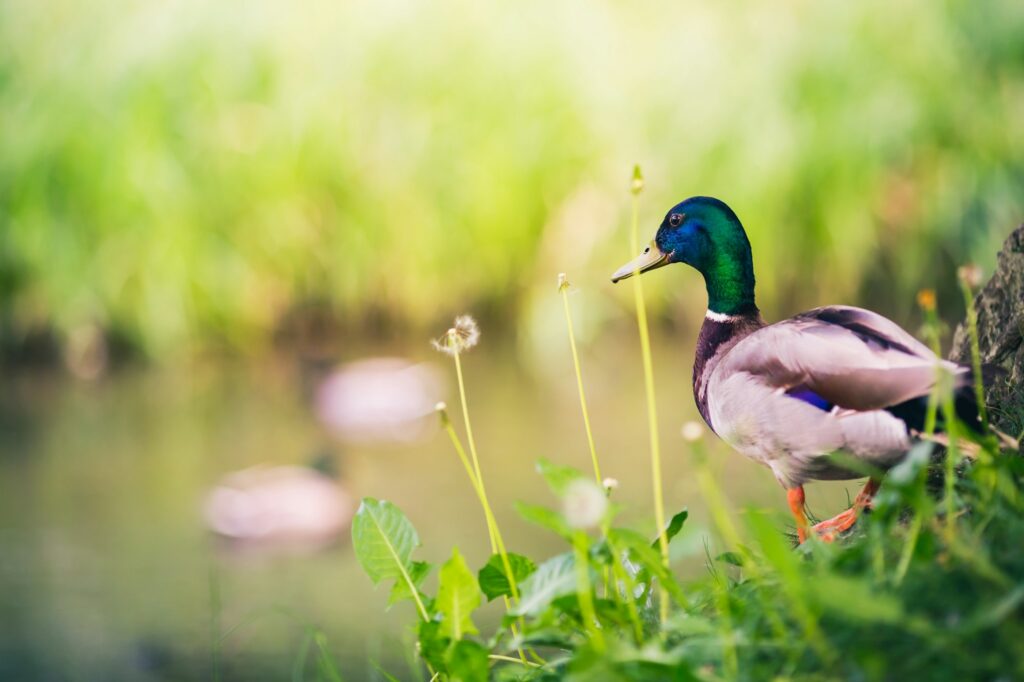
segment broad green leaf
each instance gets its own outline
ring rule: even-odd
[[[486,596],[489,601],[504,595],[511,595],[511,591],[505,570],[504,563],[500,554],[496,554],[491,556],[487,563],[478,573],[478,580],[480,588]],[[535,565],[528,557],[508,552],[507,557],[512,570],[513,578],[517,586],[537,569]]]
[[[546,609],[554,599],[576,591],[576,579],[573,553],[565,553],[554,557],[543,563],[530,575],[522,585],[519,603],[515,609],[513,615],[523,615],[536,616]]]
[[[488,651],[480,644],[471,640],[462,640],[455,643],[447,654],[447,667],[449,679],[455,682],[487,682],[489,668]]]
[[[481,604],[480,590],[474,575],[469,570],[465,561],[457,549],[453,549],[451,558],[441,567],[439,574],[439,584],[435,607],[442,616],[440,634],[459,641],[465,634],[474,634],[478,632],[471,619],[471,612]]]
[[[647,582],[653,576],[679,606],[686,606],[688,602],[672,571],[664,565],[662,556],[658,551],[649,545],[649,541],[642,535],[632,530],[617,528],[609,532],[610,538],[617,548],[628,550],[631,560],[640,566],[641,570],[637,577],[639,582]]]
[[[571,539],[572,531],[559,513],[541,506],[523,503],[517,503],[516,508],[518,512],[523,519],[552,531],[567,539]]]
[[[562,496],[570,483],[577,479],[586,477],[576,469],[567,466],[556,464],[545,458],[541,458],[536,465],[537,472],[542,475],[552,491],[558,496]]]
[[[411,581],[417,590],[434,566],[426,562],[417,562],[411,562],[408,572]],[[403,580],[398,580],[394,584],[388,599],[388,607],[403,600],[412,600],[413,594],[407,581]]]
[[[408,581],[411,567],[410,557],[412,552],[420,543],[415,529],[406,516],[392,503],[364,497],[354,518],[352,528],[353,545],[359,562],[374,584],[379,584],[382,580],[390,578]]]
[[[423,659],[437,670],[443,670],[446,664],[446,653],[451,643],[451,639],[442,635],[440,622],[436,620],[425,621],[421,620],[418,627],[417,636],[419,652]]]

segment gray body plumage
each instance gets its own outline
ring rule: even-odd
[[[913,434],[906,423],[886,409],[931,393],[940,365],[962,378],[967,370],[940,358],[896,324],[878,314],[858,308],[835,306],[816,309],[772,325],[765,325],[759,315],[729,317],[710,314],[701,332],[694,372],[694,394],[704,420],[724,440],[745,455],[770,467],[784,488],[793,488],[811,480],[848,479],[864,476],[832,463],[832,453],[843,453],[885,470],[899,462],[912,445]]]

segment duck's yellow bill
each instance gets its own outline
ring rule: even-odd
[[[623,266],[614,273],[611,279],[613,283],[620,281],[634,275],[658,268],[668,264],[669,260],[669,255],[661,251],[653,240],[638,257]]]

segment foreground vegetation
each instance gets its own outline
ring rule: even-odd
[[[939,380],[931,405],[928,432],[938,423],[952,436],[949,450],[940,450],[928,439],[917,444],[902,463],[888,473],[872,509],[846,537],[831,545],[814,538],[797,547],[774,518],[750,509],[736,522],[706,465],[702,428],[692,423],[682,431],[693,452],[696,476],[725,552],[707,554],[707,574],[684,582],[671,568],[665,548],[685,526],[687,512],[676,513],[657,536],[616,525],[615,481],[601,478],[595,453],[593,477],[543,459],[537,469],[561,503],[559,508],[519,505],[520,516],[565,540],[565,553],[537,560],[506,550],[490,507],[473,442],[459,356],[480,337],[473,321],[462,317],[437,345],[455,358],[469,449],[468,456],[443,404],[437,409],[480,502],[495,552],[485,565],[473,571],[456,548],[439,570],[437,591],[429,595],[421,586],[434,567],[415,559],[418,537],[412,522],[391,502],[365,498],[353,524],[354,551],[373,582],[392,584],[388,602],[413,601],[418,619],[416,652],[431,679],[475,680],[906,680],[1020,679],[1024,673],[1019,647],[1024,631],[1024,458],[1002,448],[995,432],[969,438],[953,412],[949,381]],[[472,615],[485,600],[505,599],[506,613],[497,632],[481,634]],[[933,294],[922,295],[933,343],[937,337]],[[581,408],[590,434],[581,380]]]
[[[392,503],[366,499],[353,529],[357,553],[373,580],[395,579],[389,602],[414,598],[419,618],[417,648],[424,663],[440,679],[727,680],[904,680],[1020,679],[1024,668],[1019,652],[1024,630],[1024,542],[1024,458],[996,451],[989,442],[976,460],[965,464],[947,500],[930,497],[925,486],[932,447],[924,443],[888,476],[872,513],[860,522],[850,537],[832,545],[813,540],[795,549],[774,520],[755,510],[744,514],[751,543],[730,542],[731,551],[709,558],[704,577],[683,582],[663,565],[655,542],[634,530],[614,526],[614,504],[590,533],[572,525],[583,475],[545,462],[538,469],[565,504],[563,511],[521,506],[523,517],[565,538],[567,552],[538,562],[515,554],[508,554],[519,595],[497,633],[480,634],[471,615],[483,600],[512,595],[499,554],[478,570],[470,570],[456,549],[440,570],[438,590],[431,596],[417,587],[432,567],[413,560],[417,539],[413,526]],[[724,509],[717,509],[720,531],[729,542],[739,537]],[[667,619],[660,620],[656,585],[671,603]],[[667,535],[675,537],[687,517],[683,511],[670,522]]]

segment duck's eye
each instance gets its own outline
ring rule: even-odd
[[[681,224],[683,220],[683,215],[676,213],[670,215],[669,220],[669,224],[673,227],[677,227]]]
[[[646,254],[650,252],[650,246],[649,246],[644,249],[643,253]]]

